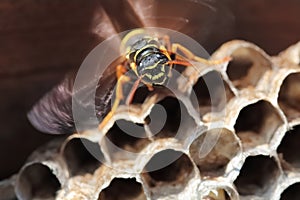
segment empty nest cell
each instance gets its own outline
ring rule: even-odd
[[[234,183],[240,195],[263,195],[270,187],[274,185],[274,183],[280,174],[278,166],[275,160],[269,157],[260,155],[258,156],[251,156],[247,158],[241,170],[239,175]]]
[[[146,200],[146,197],[141,184],[137,182],[134,178],[124,179],[126,178],[116,178],[111,181],[111,182],[109,186],[100,192],[98,200]]]
[[[300,73],[293,73],[295,74],[291,74],[284,80],[282,85],[280,89],[278,103],[279,101],[279,105],[289,120],[296,119],[294,118],[300,117]]]
[[[232,132],[226,129],[216,128],[217,129],[212,129],[206,132],[201,135],[191,144],[190,149],[190,154],[193,160],[198,167],[200,171],[201,177],[205,178],[214,177],[222,175],[225,171],[227,165],[234,156],[241,152],[241,148],[239,143]]]
[[[281,158],[283,163],[283,167],[292,167],[300,169],[300,157],[298,153],[299,151],[300,131],[300,125],[293,127],[292,130],[291,130],[286,133],[277,150]]]
[[[190,178],[193,171],[193,165],[191,161],[187,155],[182,152],[169,149],[160,152],[154,155],[146,165],[143,170],[142,177],[143,179],[150,188],[161,187],[165,185],[169,186],[173,186],[177,188],[182,184],[182,189],[186,185]]]
[[[144,85],[141,85],[135,92],[133,97],[132,100],[132,104],[141,104],[145,101],[147,97],[151,96],[152,94],[165,89],[163,86],[155,86],[153,91],[149,91],[148,87]]]
[[[19,176],[18,180],[18,184],[16,188],[17,193],[19,198],[22,199],[26,200],[37,199],[51,199],[55,197],[56,196],[56,192],[61,188],[61,185],[57,177],[53,174],[51,169],[47,166],[46,166],[41,163],[36,163],[29,165],[24,168]]]
[[[213,71],[212,71],[199,78],[195,85],[193,86],[193,90],[191,94],[191,100],[193,105],[199,112],[201,116],[205,115],[206,113],[213,112],[218,112],[224,109],[227,103],[234,95],[228,85],[222,78],[219,72]]]
[[[150,142],[148,138],[143,124],[137,124],[129,121],[123,120],[117,120],[114,124],[112,128],[108,132],[104,140],[106,147],[112,159],[114,160],[135,159],[135,155],[144,149]]]
[[[255,103],[247,106],[241,110],[237,119],[236,123],[234,127],[237,134],[240,138],[245,148],[255,147],[255,146],[264,144],[268,144],[270,140],[274,133],[281,124],[283,124],[283,121],[278,112],[269,102],[262,100]]]
[[[182,102],[177,99],[173,97],[166,97],[153,106],[153,107],[148,118],[147,126],[148,126],[151,133],[154,138],[165,138],[174,137],[178,139],[185,139],[190,132],[188,131],[196,127],[194,119],[190,116],[186,107]]]
[[[163,85],[154,85],[153,87],[153,91],[150,91],[148,87],[143,83],[140,83],[138,87],[134,93],[131,101],[130,104],[141,104],[150,96],[156,93],[167,93],[171,91],[166,87]],[[128,97],[132,91],[133,86],[134,88],[134,83],[135,79],[134,77],[132,81],[123,85],[123,94],[125,97]],[[126,98],[123,100],[129,100]],[[124,101],[125,104],[126,101]],[[135,77],[135,75],[133,76]]]
[[[299,200],[300,198],[300,183],[296,183],[290,186],[286,189],[285,189],[281,195],[281,196],[280,200]]]
[[[63,156],[67,164],[69,172],[71,176],[79,175],[87,173],[93,173],[101,164],[104,160],[104,157],[102,152],[98,144],[90,141],[88,139],[82,138],[72,138],[72,139],[68,141],[63,150]]]
[[[151,93],[147,87],[146,86],[142,86],[140,87],[136,90],[136,91],[132,100],[133,105],[135,102],[136,104],[143,103],[145,100]],[[156,87],[155,89],[157,89]]]
[[[256,50],[252,48],[248,47],[243,47],[236,49],[231,55],[233,59],[232,60],[229,64],[227,68],[227,73],[229,78],[233,83],[233,84],[236,88],[241,89],[251,87],[255,87],[266,71],[271,70],[271,63],[266,57]]]

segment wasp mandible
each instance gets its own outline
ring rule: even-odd
[[[178,43],[171,43],[169,36],[165,35],[161,37],[155,37],[146,33],[144,29],[136,29],[129,32],[121,41],[121,50],[125,57],[125,62],[124,62],[116,67],[116,74],[117,80],[115,98],[110,111],[99,125],[99,129],[104,128],[116,111],[121,101],[124,100],[124,96],[122,86],[130,81],[134,82],[129,94],[125,99],[126,105],[130,104],[137,89],[139,84],[142,83],[146,85],[150,91],[153,90],[153,86],[158,85],[164,85],[172,75],[171,69],[172,69],[174,65],[178,65],[186,67],[189,67],[193,65],[188,60],[202,63],[206,65],[215,65],[230,61],[230,57],[226,57],[220,60],[208,60],[194,55],[190,50]],[[135,80],[126,74],[130,69],[135,73]],[[181,51],[182,55],[177,52]]]

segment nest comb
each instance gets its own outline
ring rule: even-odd
[[[128,107],[120,106],[115,115],[102,132],[106,137],[99,137],[98,131],[90,130],[53,141],[33,153],[18,174],[7,181],[1,183],[0,189],[7,198],[13,198],[13,192],[19,199],[88,199],[103,200],[124,199],[128,200],[157,199],[193,199],[216,200],[259,199],[300,199],[300,158],[297,152],[300,139],[300,43],[295,44],[273,58],[255,45],[244,41],[231,41],[224,44],[213,54],[212,58],[217,59],[230,55],[233,59],[230,63],[214,67],[200,69],[196,75],[188,69],[182,73],[187,77],[193,75],[193,81],[186,82],[178,80],[178,89],[184,94],[178,98],[168,91],[162,90],[148,95],[142,103]],[[163,106],[168,114],[163,128],[155,134],[155,126],[151,126],[152,123],[160,123],[157,114],[158,105]],[[217,142],[203,158],[199,152],[199,147],[204,144],[207,136],[218,136]],[[212,84],[214,93],[209,93],[205,84],[207,80],[213,80],[214,75],[222,78],[222,84]],[[160,160],[176,158],[166,166],[153,171],[148,170]],[[118,128],[117,123],[125,127],[138,126],[136,133],[128,134]],[[220,98],[210,101],[212,95],[226,95],[226,101]],[[148,124],[142,124],[149,115],[155,120]],[[93,149],[94,156],[85,148],[86,144]],[[121,149],[110,148],[110,142]],[[109,164],[99,163],[99,159]],[[218,90],[222,86],[226,90]],[[195,91],[194,95],[189,91]]]

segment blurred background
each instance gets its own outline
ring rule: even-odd
[[[0,0],[0,128],[0,180],[9,177],[18,171],[33,150],[57,136],[41,133],[34,129],[26,118],[26,114],[34,104],[48,91],[61,80],[68,71],[76,71],[87,54],[99,43],[112,34],[132,28],[146,26],[155,26],[169,28],[182,32],[192,37],[205,47],[208,52],[213,52],[224,42],[234,39],[242,39],[255,43],[269,54],[274,55],[300,40],[300,0],[294,0],[221,0],[146,0],[142,1],[136,0],[74,0],[70,1],[54,0],[26,0],[20,1]]]

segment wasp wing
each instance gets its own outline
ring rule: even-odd
[[[40,131],[50,133],[57,134],[69,132],[72,132],[74,126],[71,113],[72,107],[71,101],[72,95],[72,79],[68,77],[58,85],[40,99],[38,103],[36,103],[32,110],[28,114],[28,118],[34,127]]]
[[[134,28],[149,27],[158,27],[171,29],[185,34],[191,37],[203,45],[210,50],[220,45],[218,44],[233,33],[231,27],[234,25],[235,21],[234,15],[228,4],[221,1],[207,0],[176,0],[176,3],[172,0],[123,0],[119,1],[101,0],[99,3],[101,8],[98,13],[99,17],[94,21],[93,25],[95,33],[102,38],[107,36]],[[105,30],[109,30],[109,34],[105,34]]]
[[[73,118],[72,105],[72,99],[77,109],[78,109],[82,112],[82,116],[86,116],[85,120],[81,122],[80,127],[89,128],[93,128],[98,125],[94,121],[91,122],[87,113],[85,113],[91,105],[83,99],[78,100],[72,98],[79,93],[83,93],[87,94],[96,90],[95,99],[96,116],[99,118],[103,118],[108,112],[110,108],[110,103],[117,80],[115,73],[115,66],[111,65],[104,73],[97,84],[96,88],[92,80],[89,85],[82,86],[75,91],[73,91],[73,87],[76,76],[74,74],[70,74],[60,83],[39,100],[28,114],[28,118],[29,120],[35,128],[42,132],[54,134],[59,134],[72,133],[76,132],[75,123]]]

